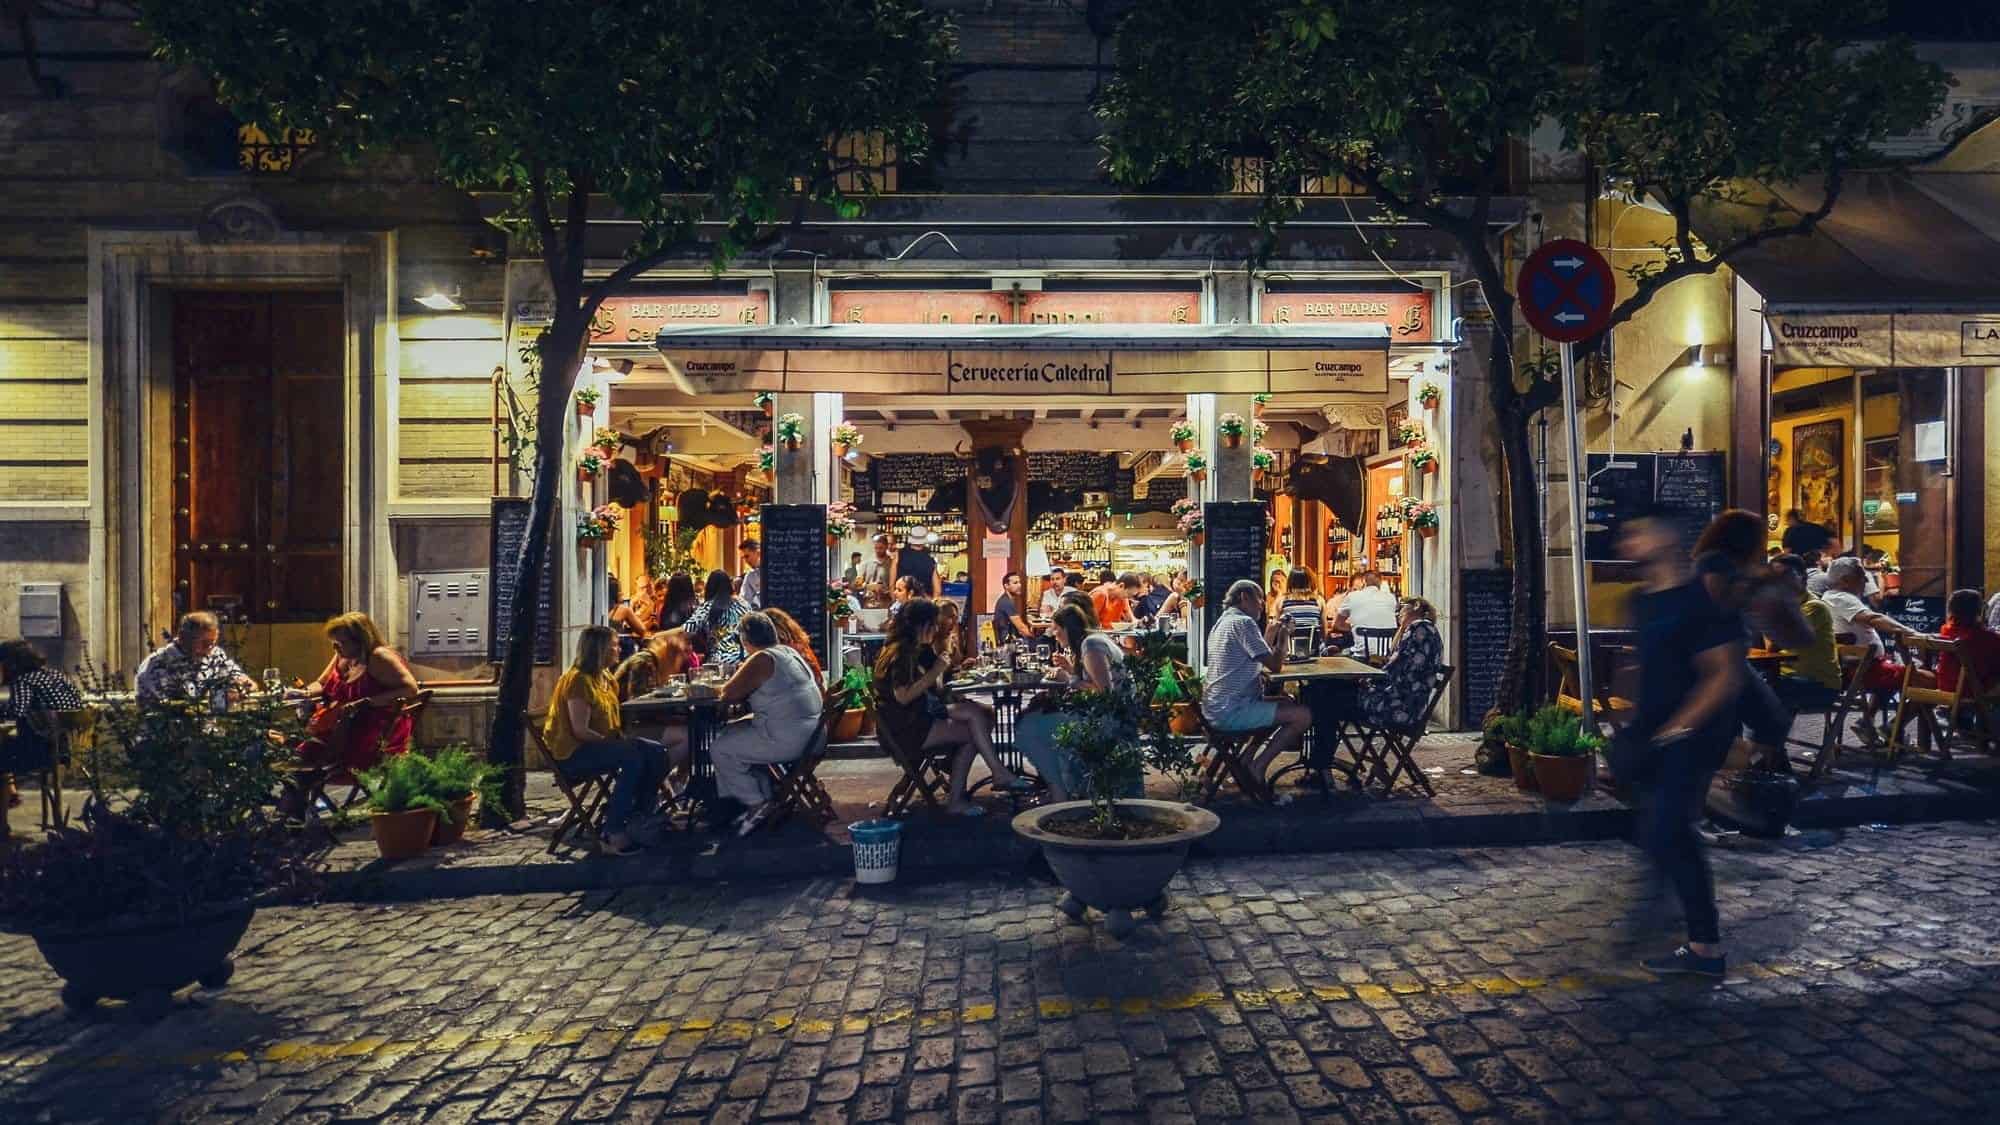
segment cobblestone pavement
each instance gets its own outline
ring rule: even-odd
[[[0,1120],[184,1121],[939,1120],[985,1121],[1761,1119],[1971,1121],[2000,1119],[2000,826],[1957,824],[1848,834],[1828,846],[1725,851],[1716,858],[1733,961],[1727,984],[1655,983],[1632,970],[1612,928],[1640,882],[1635,854],[1622,844],[1283,857],[1194,864],[1175,885],[1176,911],[1123,944],[1056,916],[1053,886],[1021,879],[961,879],[867,896],[838,880],[263,911],[245,942],[235,981],[149,1026],[116,1005],[81,1021],[60,1011],[51,981],[26,940],[0,938]]]

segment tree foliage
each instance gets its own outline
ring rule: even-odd
[[[874,169],[831,156],[833,141],[854,134],[879,135],[904,163],[922,159],[930,143],[925,114],[944,82],[953,44],[949,27],[914,0],[341,0],[140,0],[141,17],[165,58],[211,75],[221,101],[263,126],[308,128],[345,156],[426,153],[441,181],[467,190],[503,193],[510,204],[499,222],[542,257],[554,297],[553,320],[537,341],[540,374],[535,432],[559,433],[598,304],[648,270],[679,258],[715,263],[776,242],[813,200],[852,214],[858,202],[841,184],[872,190]],[[499,761],[518,761],[535,631],[534,598],[517,598],[492,741]],[[521,589],[536,589],[546,557],[559,481],[567,479],[558,442],[537,441],[529,524],[518,572]],[[608,240],[589,238],[592,218],[621,220],[620,261],[601,277],[593,270]],[[509,796],[518,805],[518,775]]]
[[[1876,143],[1927,122],[1941,100],[1946,78],[1901,41],[1857,42],[1877,7],[1863,0],[1560,0],[1515,4],[1478,0],[1246,0],[1223,7],[1192,0],[1158,0],[1136,8],[1118,30],[1117,72],[1100,101],[1110,172],[1128,185],[1183,180],[1238,156],[1263,160],[1261,226],[1273,233],[1301,207],[1300,184],[1312,178],[1342,175],[1373,198],[1383,213],[1422,221],[1453,237],[1493,319],[1487,395],[1498,422],[1514,561],[1513,621],[1499,706],[1507,712],[1536,697],[1545,605],[1540,512],[1528,450],[1528,421],[1559,396],[1543,365],[1518,362],[1514,307],[1493,216],[1495,200],[1521,190],[1513,166],[1527,137],[1552,125],[1608,184],[1671,215],[1673,232],[1632,276],[1634,290],[1614,308],[1612,324],[1627,320],[1674,280],[1711,272],[1760,243],[1809,232],[1837,203],[1843,171],[1868,161]],[[1803,214],[1769,201],[1756,184],[1822,179],[1822,202]],[[1705,241],[1694,233],[1697,208],[1723,204],[1734,225]]]

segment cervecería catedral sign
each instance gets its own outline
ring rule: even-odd
[[[1098,396],[1120,394],[1306,392],[1367,393],[1387,390],[1387,353],[1373,350],[1252,349],[1113,352],[1102,350],[805,349],[744,351],[700,349],[664,353],[670,368],[693,394],[763,391],[1002,396]]]

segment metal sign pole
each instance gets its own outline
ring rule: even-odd
[[[1568,443],[1568,481],[1570,497],[1570,520],[1572,541],[1571,560],[1574,587],[1577,640],[1576,650],[1583,729],[1594,733],[1592,660],[1589,626],[1586,561],[1584,547],[1586,504],[1586,476],[1580,403],[1576,391],[1571,343],[1564,342],[1559,345],[1562,394],[1567,417]]]

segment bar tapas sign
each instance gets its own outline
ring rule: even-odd
[[[1392,340],[1403,342],[1429,341],[1433,335],[1432,297],[1428,292],[1406,291],[1364,292],[1330,290],[1266,290],[1259,303],[1264,324],[1359,324],[1380,325],[1389,329]]]
[[[675,293],[608,297],[595,312],[590,329],[591,345],[652,345],[661,328],[672,326],[756,326],[770,323],[768,290],[752,290],[745,292],[703,293]]]

